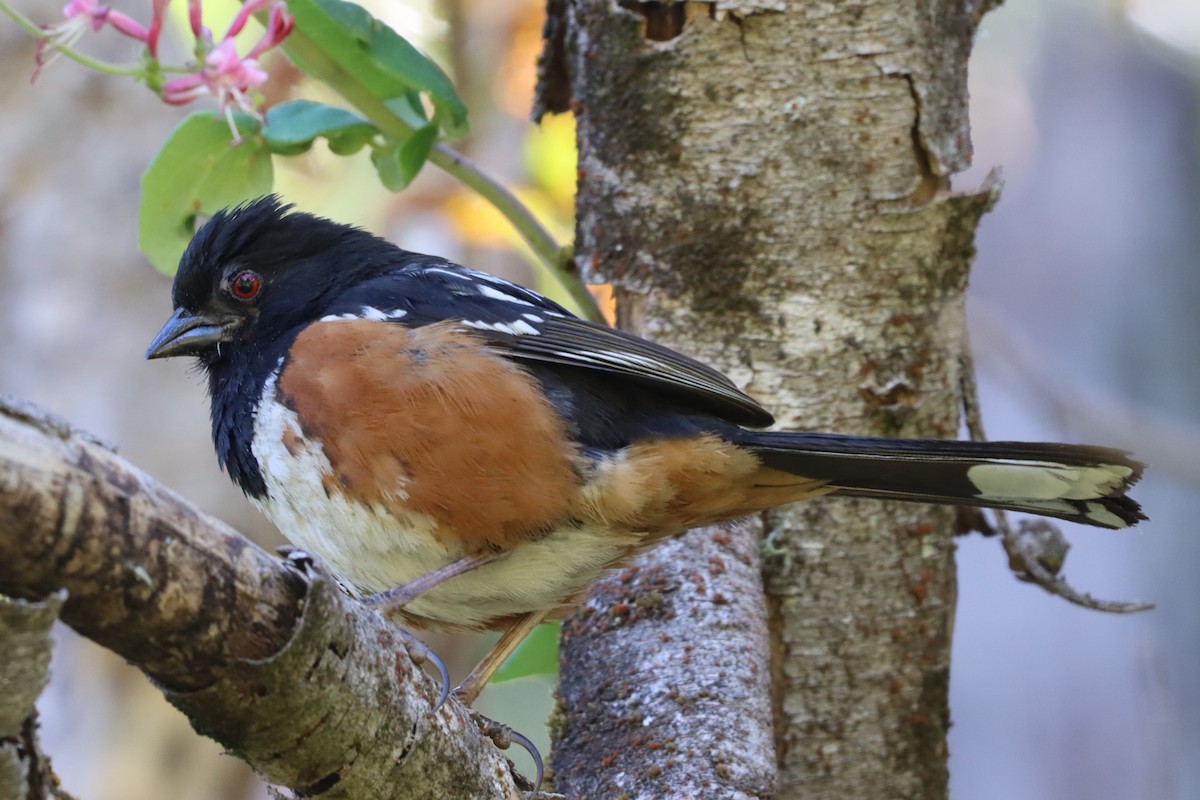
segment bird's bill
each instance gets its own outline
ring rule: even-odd
[[[180,356],[197,356],[222,342],[230,341],[236,321],[229,318],[216,318],[200,313],[193,313],[181,308],[176,310],[154,338],[145,355],[146,359],[166,358]]]

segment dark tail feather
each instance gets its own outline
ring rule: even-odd
[[[1140,477],[1144,466],[1121,450],[1082,445],[1012,442],[970,442],[857,437],[818,433],[744,431],[736,441],[756,453],[766,466],[795,475],[828,480],[840,495],[995,508],[1032,513],[1107,528],[1125,528],[1146,518],[1137,503],[1124,494]]]

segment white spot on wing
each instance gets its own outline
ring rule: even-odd
[[[521,334],[528,335],[538,335],[539,331],[523,319],[513,321],[510,325],[511,328]]]
[[[407,316],[408,312],[403,309],[383,310],[365,305],[358,313],[348,312],[340,314],[333,314],[324,316],[318,321],[325,322],[347,320],[362,320],[387,321],[399,319]]]
[[[457,270],[432,266],[428,266],[424,268],[424,272],[439,274],[454,278],[458,280],[465,281],[471,280],[471,276]]]
[[[524,291],[521,287],[511,282],[488,273],[468,268],[464,268],[465,272],[472,277],[502,287],[515,289],[519,291]]]
[[[480,287],[480,294],[498,299],[505,299],[532,305],[521,297],[534,294],[520,285],[485,272],[464,267],[453,268],[449,266],[440,267],[436,266],[426,266],[424,272],[444,275],[465,282],[481,282],[496,287],[500,287],[500,291],[493,289],[488,293],[484,287]]]
[[[499,290],[488,285],[482,284],[478,286],[479,293],[483,296],[525,306],[534,307],[533,303],[523,298],[510,293]]]
[[[517,320],[510,322],[489,322],[477,320],[462,320],[461,325],[480,330],[490,330],[514,336],[527,335],[538,335],[539,331],[527,322],[523,320]]]
[[[668,369],[668,365],[660,360],[635,354],[612,351],[600,351],[586,350],[566,351],[556,351],[563,357],[578,361],[622,366],[647,369],[654,371],[674,371]]]

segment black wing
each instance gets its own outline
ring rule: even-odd
[[[731,421],[753,426],[766,426],[774,422],[773,417],[754,400],[740,391],[729,379],[714,369],[669,349],[624,332],[573,317],[549,318],[536,322],[525,317],[537,334],[484,329],[480,331],[496,348],[512,358],[582,367],[631,379],[661,388],[675,396],[715,410]]]
[[[432,258],[361,286],[338,303],[350,313],[356,302],[384,317],[413,326],[458,319],[464,327],[478,334],[500,353],[512,359],[590,369],[657,388],[685,404],[743,425],[766,426],[774,422],[772,415],[718,371],[667,348],[615,329],[583,320],[538,293],[500,278]]]

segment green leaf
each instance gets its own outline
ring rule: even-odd
[[[383,185],[390,191],[397,192],[408,186],[420,171],[425,162],[437,136],[437,129],[432,125],[426,125],[397,145],[372,149],[371,159]]]
[[[273,107],[266,112],[266,123],[263,133],[266,145],[272,152],[284,155],[293,155],[308,151],[317,137],[326,137],[331,151],[339,155],[350,155],[361,149],[377,132],[376,128],[366,120],[347,110],[307,100],[294,100]]]
[[[534,675],[557,674],[558,668],[558,646],[561,623],[554,622],[538,626],[530,636],[526,638],[493,677],[492,682],[501,682]]]
[[[405,176],[407,183],[411,183],[419,173],[424,164],[437,137],[437,130],[432,124],[416,131],[402,143],[398,149],[397,156],[401,173]]]
[[[231,132],[224,118],[209,112],[193,112],[176,127],[142,176],[139,212],[139,247],[155,268],[167,275],[174,274],[180,257],[192,236],[197,215],[209,215],[226,206],[269,193],[273,183],[273,169],[270,154],[260,137],[253,134],[258,122],[246,115],[234,114],[239,130],[245,137],[236,145],[231,144]]]
[[[448,136],[460,136],[467,132],[466,108],[443,71],[406,40],[361,7],[345,0],[289,0],[288,9],[295,19],[297,29],[345,72],[377,98],[387,101],[415,91],[427,94],[435,109],[435,122]],[[330,80],[331,76],[321,74],[285,41],[284,48],[292,60],[303,70],[322,80]]]
[[[399,192],[407,186],[400,169],[396,148],[374,148],[371,153],[371,160],[384,187],[393,192]]]

